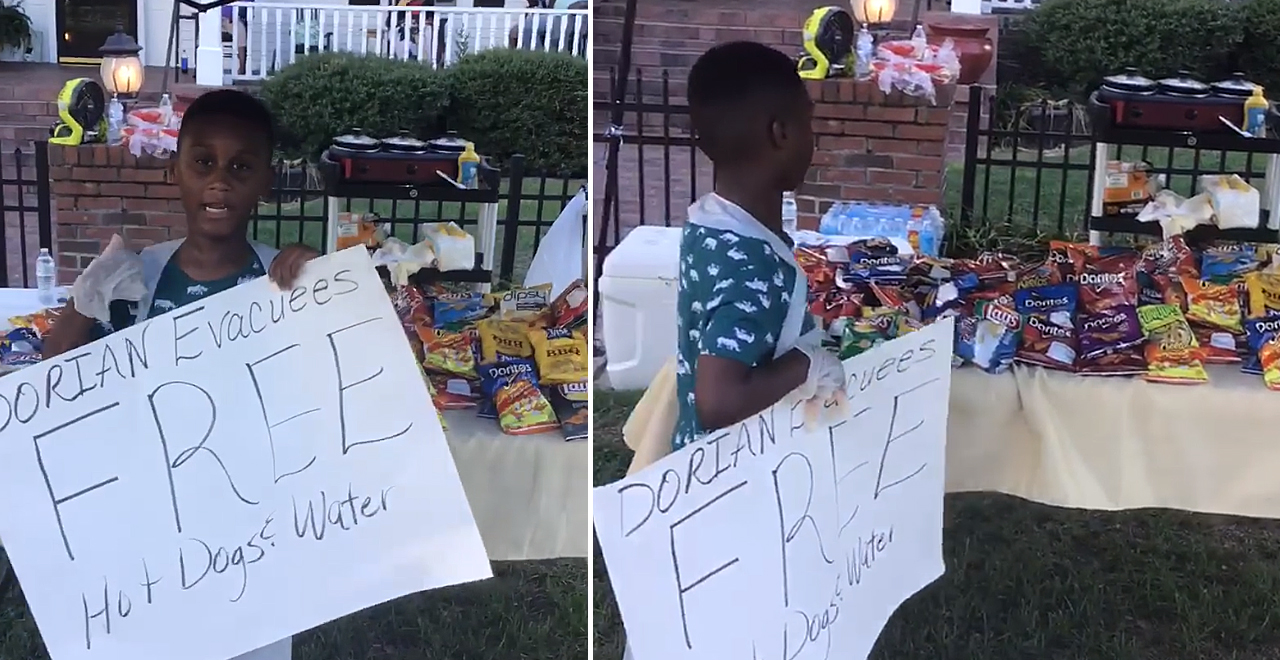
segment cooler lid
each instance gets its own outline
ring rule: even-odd
[[[680,246],[683,229],[676,227],[638,226],[631,230],[606,258],[603,265],[602,276],[620,278],[674,281],[678,279]]]

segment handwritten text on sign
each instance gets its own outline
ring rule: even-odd
[[[294,290],[279,292],[264,278],[201,301],[0,380],[0,500],[0,532],[53,660],[136,660],[140,658],[226,659],[344,615],[415,591],[489,577],[489,565],[439,423],[399,322],[367,254],[355,248],[309,263]]]
[[[804,408],[787,399],[764,413],[673,454],[627,479],[594,490],[595,526],[623,616],[630,647],[638,660],[687,659],[789,660],[866,658],[887,619],[900,603],[942,574],[941,538],[946,426],[953,324],[947,320],[846,361],[849,407],[806,426]]]

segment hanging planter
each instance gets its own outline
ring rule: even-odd
[[[33,31],[31,19],[22,9],[21,2],[6,2],[0,0],[0,61],[23,61],[33,41]]]

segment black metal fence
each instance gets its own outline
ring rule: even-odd
[[[546,232],[566,205],[586,183],[586,173],[550,174],[526,171],[523,155],[510,158],[502,173],[503,192],[498,209],[498,246],[494,261],[496,280],[501,283],[519,282]],[[317,174],[305,167],[283,162],[277,169],[277,177],[271,197],[260,206],[250,228],[252,239],[276,246],[299,242],[318,247],[325,244],[329,203]],[[425,223],[452,221],[466,228],[477,225],[481,211],[480,205],[455,202],[357,199],[342,198],[338,212],[375,213],[397,238],[412,243],[421,240]]]
[[[996,232],[1077,237],[1087,232],[1092,190],[1099,157],[1109,161],[1148,162],[1154,173],[1165,177],[1164,186],[1184,196],[1195,195],[1198,175],[1213,173],[1237,173],[1260,189],[1265,175],[1266,157],[1217,150],[1121,145],[1108,147],[1106,153],[1100,153],[1093,138],[1089,114],[1083,104],[1045,100],[1026,104],[998,119],[996,108],[997,100],[977,86],[969,88],[965,151],[958,194],[946,191],[950,216],[961,228],[983,225]],[[983,126],[983,107],[994,122],[992,126]]]
[[[40,141],[33,146],[0,153],[0,207],[5,222],[0,226],[0,286],[34,287],[34,263],[39,247],[53,248],[53,216],[47,144]],[[550,174],[526,172],[522,155],[509,160],[502,176],[504,191],[498,207],[498,244],[494,262],[496,280],[500,283],[520,282],[545,233],[566,205],[586,183],[586,173]],[[250,229],[252,238],[276,246],[297,242],[323,247],[330,205],[318,176],[306,167],[282,162],[270,200],[260,206]],[[480,215],[479,205],[442,202],[343,199],[341,211],[377,213],[399,239],[411,242],[419,241],[423,223],[452,220],[464,226],[475,225]]]
[[[675,96],[669,71],[663,70],[655,76],[637,68],[629,79],[625,98],[594,103],[596,122],[593,139],[596,146],[593,181],[595,198],[599,203],[593,206],[596,227],[594,253],[599,277],[603,260],[631,228],[640,225],[671,225],[697,197],[711,190],[714,173],[710,163],[696,148],[689,129],[688,104]],[[618,127],[609,125],[611,114],[616,110],[622,111]],[[616,70],[610,70],[610,89],[616,89]],[[615,167],[606,171],[605,164],[612,157]]]
[[[14,286],[33,287],[35,280],[34,264],[39,248],[52,248],[52,221],[48,153],[44,148],[16,149],[0,151],[0,215],[4,221],[0,225],[0,287]]]

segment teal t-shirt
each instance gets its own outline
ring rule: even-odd
[[[259,277],[266,275],[266,266],[254,251],[251,261],[245,268],[228,276],[210,281],[198,281],[186,274],[177,264],[175,252],[164,267],[156,285],[148,318],[158,316]],[[91,339],[96,340],[136,323],[137,314],[131,311],[124,314],[118,306],[112,306],[112,324],[96,323]]]
[[[677,309],[678,328],[677,365],[678,415],[672,447],[677,450],[701,437],[707,431],[698,422],[694,389],[699,355],[709,355],[737,360],[754,368],[772,360],[791,301],[797,270],[780,257],[766,241],[730,232],[687,223],[683,231],[680,252]],[[812,318],[806,314],[803,333],[814,327]]]

